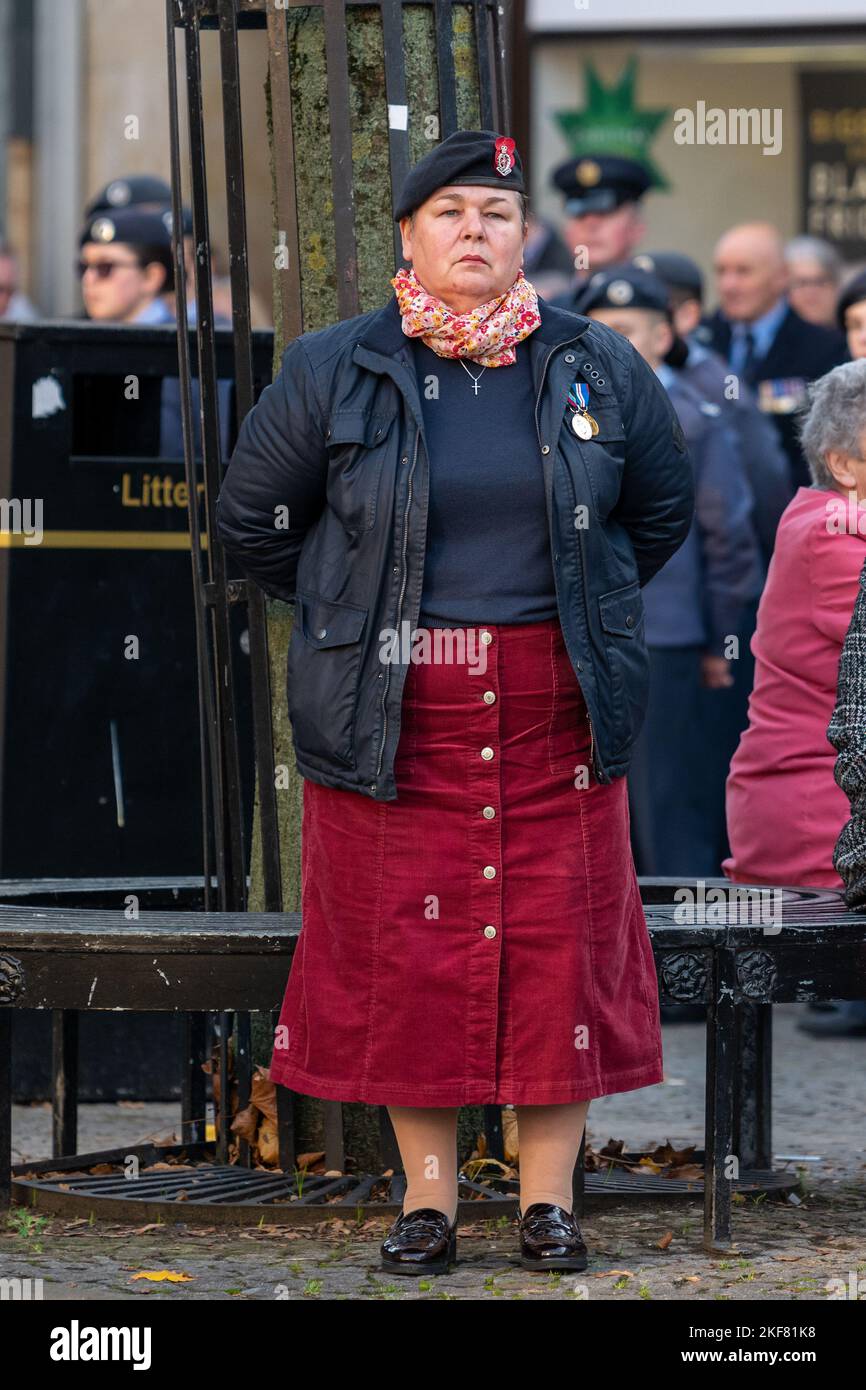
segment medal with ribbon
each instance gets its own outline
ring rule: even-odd
[[[576,381],[570,386],[567,403],[573,413],[571,423],[574,431],[581,439],[588,440],[597,434],[599,429],[598,423],[588,411],[589,399],[589,390],[585,383]]]

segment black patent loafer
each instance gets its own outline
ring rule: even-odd
[[[421,1208],[399,1215],[380,1246],[381,1268],[395,1274],[419,1275],[445,1273],[450,1263],[456,1262],[456,1221],[452,1224],[446,1214],[434,1208]]]
[[[557,1269],[580,1270],[587,1268],[587,1251],[577,1222],[572,1213],[555,1204],[538,1202],[532,1204],[523,1215],[518,1208],[520,1262],[522,1267],[534,1270]]]

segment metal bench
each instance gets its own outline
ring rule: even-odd
[[[43,907],[8,902],[0,908],[0,1201],[11,1201],[11,1009],[54,1009],[54,1156],[75,1154],[77,1092],[76,1015],[86,1010],[179,1010],[189,1014],[191,1040],[183,1094],[182,1134],[186,1141],[204,1141],[205,1077],[195,1062],[202,1054],[200,1025],[207,1013],[279,1010],[300,925],[299,914],[145,911],[132,921],[121,911],[81,906]],[[645,880],[641,887],[664,1002],[703,1001],[707,1009],[704,1247],[723,1251],[731,1241],[732,1158],[744,1169],[771,1170],[771,1026],[773,1002],[856,998],[865,994],[866,913],[847,912],[840,893],[818,890],[781,889],[781,922],[677,920],[690,915],[675,895],[693,893],[698,918],[702,891],[733,888],[724,880],[691,881]],[[289,1170],[295,1159],[289,1092],[278,1086],[280,1163]],[[328,1103],[328,1167],[342,1163],[338,1104]],[[583,1150],[575,1174],[576,1211],[582,1212]],[[225,1161],[228,1117],[223,1106],[224,1129],[217,1147],[217,1161]],[[735,916],[730,900],[721,910]]]

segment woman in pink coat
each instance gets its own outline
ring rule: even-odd
[[[850,812],[847,798],[834,780],[835,750],[826,737],[834,707],[841,647],[851,619],[866,551],[866,359],[840,365],[811,386],[809,411],[800,434],[813,479],[812,487],[800,487],[781,518],[751,647],[757,664],[747,726],[734,755],[726,785],[726,811],[731,854],[722,867],[729,880],[745,883],[843,888],[833,864],[833,849]]]

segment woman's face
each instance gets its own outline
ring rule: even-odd
[[[443,300],[455,313],[463,313],[505,294],[513,283],[522,264],[526,233],[521,225],[519,193],[512,189],[498,189],[482,185],[445,185],[415,210],[414,227],[409,216],[400,221],[404,259],[411,262],[418,280],[429,293]]]
[[[860,446],[857,455],[828,450],[825,461],[834,479],[837,491],[847,494],[856,492],[858,503],[866,502],[866,429],[860,436]]]
[[[845,328],[848,346],[852,359],[866,358],[866,299],[853,304],[845,310]]]

